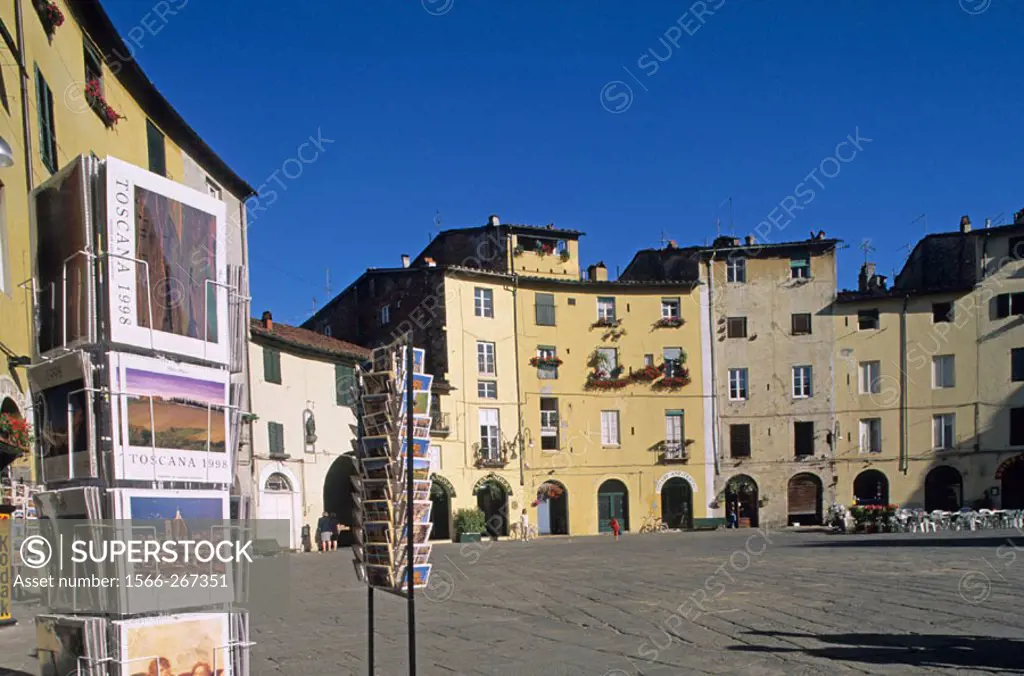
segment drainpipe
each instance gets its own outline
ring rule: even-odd
[[[23,31],[23,17],[21,0],[14,0],[16,31],[18,47],[16,54],[21,75],[20,82],[20,89],[22,108],[24,142],[25,156],[25,167],[27,186],[27,190],[31,191],[34,187],[33,160],[30,119],[28,75],[25,60],[25,43]]]
[[[518,320],[518,301],[517,297],[518,281],[518,274],[513,271],[510,264],[509,269],[512,274],[513,314],[514,329],[513,333],[515,362],[516,396],[516,403],[518,423],[517,435],[519,450],[519,463],[520,485],[525,487],[525,470],[522,402],[520,384],[520,378]],[[507,243],[507,255],[511,257],[511,231],[506,235]]]
[[[906,335],[906,319],[909,296],[904,296],[900,314],[899,336],[900,342],[900,360],[899,364],[900,376],[899,385],[900,389],[899,424],[899,471],[906,474],[908,470],[907,445],[907,432],[906,428],[907,420],[907,381],[906,362],[907,358]]]
[[[712,444],[715,476],[720,476],[719,451],[719,427],[720,423],[718,414],[717,379],[715,359],[715,338],[714,334],[715,326],[713,319],[713,300],[714,286],[712,277],[713,273],[712,261],[714,254],[705,261],[707,273],[708,287],[708,305],[707,309],[708,319],[708,325],[711,332],[711,348],[709,352],[711,379],[711,392],[710,405],[712,409],[713,426],[712,431]]]

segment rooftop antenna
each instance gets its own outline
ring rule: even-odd
[[[318,309],[318,304],[315,295],[312,299],[312,314],[315,315]]]
[[[330,270],[328,267],[326,270],[326,285],[325,287],[327,298],[331,298],[332,294],[330,276]]]
[[[869,261],[870,255],[871,252],[875,251],[875,247],[871,243],[871,239],[865,238],[864,240],[863,238],[859,247],[864,253],[864,262],[866,265]]]
[[[719,204],[719,209],[721,209],[727,202],[729,207],[729,230],[730,234],[734,234],[733,206],[733,199],[731,196]],[[715,233],[720,236],[720,231]]]
[[[923,213],[908,223],[911,225],[923,219],[924,223],[924,230],[926,235],[928,232],[928,222],[926,213]]]
[[[666,246],[668,241],[666,237],[666,233],[663,229],[661,232],[660,244],[661,242],[661,247],[663,250]]]

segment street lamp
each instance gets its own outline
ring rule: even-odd
[[[0,168],[8,168],[14,166],[15,162],[13,152],[10,146],[4,138],[0,137]]]

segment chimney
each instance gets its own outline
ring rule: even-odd
[[[985,228],[987,229],[991,227],[991,218],[986,218],[985,221]]]
[[[606,266],[603,262],[599,262],[588,267],[587,272],[589,281],[608,281],[608,274]]]
[[[669,240],[667,243],[667,249],[673,249],[677,248],[677,244],[675,240]]]
[[[969,218],[966,214],[961,218],[960,225],[960,231],[963,235],[971,232],[971,223]]]
[[[858,280],[858,290],[862,292],[866,292],[872,289],[874,282],[876,265],[874,263],[866,262],[862,266]]]
[[[498,215],[494,214],[489,216],[488,225],[492,227],[496,227],[500,225],[500,219]]]
[[[436,263],[434,259],[429,257],[425,257],[424,260],[426,263],[428,267],[436,267]]]
[[[410,258],[408,254],[403,254],[401,255],[402,267],[404,268],[408,268],[410,264]]]
[[[1014,225],[1020,225],[1024,224],[1024,209],[1022,209],[1014,214]]]
[[[272,314],[270,311],[264,311],[262,314],[261,321],[262,325],[265,330],[272,331],[273,327]]]
[[[749,234],[745,236],[745,244],[748,246],[752,246],[754,243],[755,237],[751,234]]]

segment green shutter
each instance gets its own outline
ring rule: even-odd
[[[269,451],[273,455],[284,455],[283,425],[280,423],[268,422]]]
[[[280,360],[280,352],[275,349],[265,347],[263,351],[264,363],[264,378],[266,382],[278,384],[282,383]]]
[[[354,369],[351,365],[343,364],[335,364],[335,371],[336,397],[336,403],[341,406],[351,406],[355,404],[351,389],[355,386],[355,376]]]
[[[151,121],[147,119],[147,143],[148,149],[149,171],[166,177],[166,164],[165,141],[164,135]]]
[[[53,100],[52,94],[37,65],[35,69],[37,96],[37,107],[40,142],[40,157],[43,164],[52,172],[57,171],[56,145],[55,134]]]

